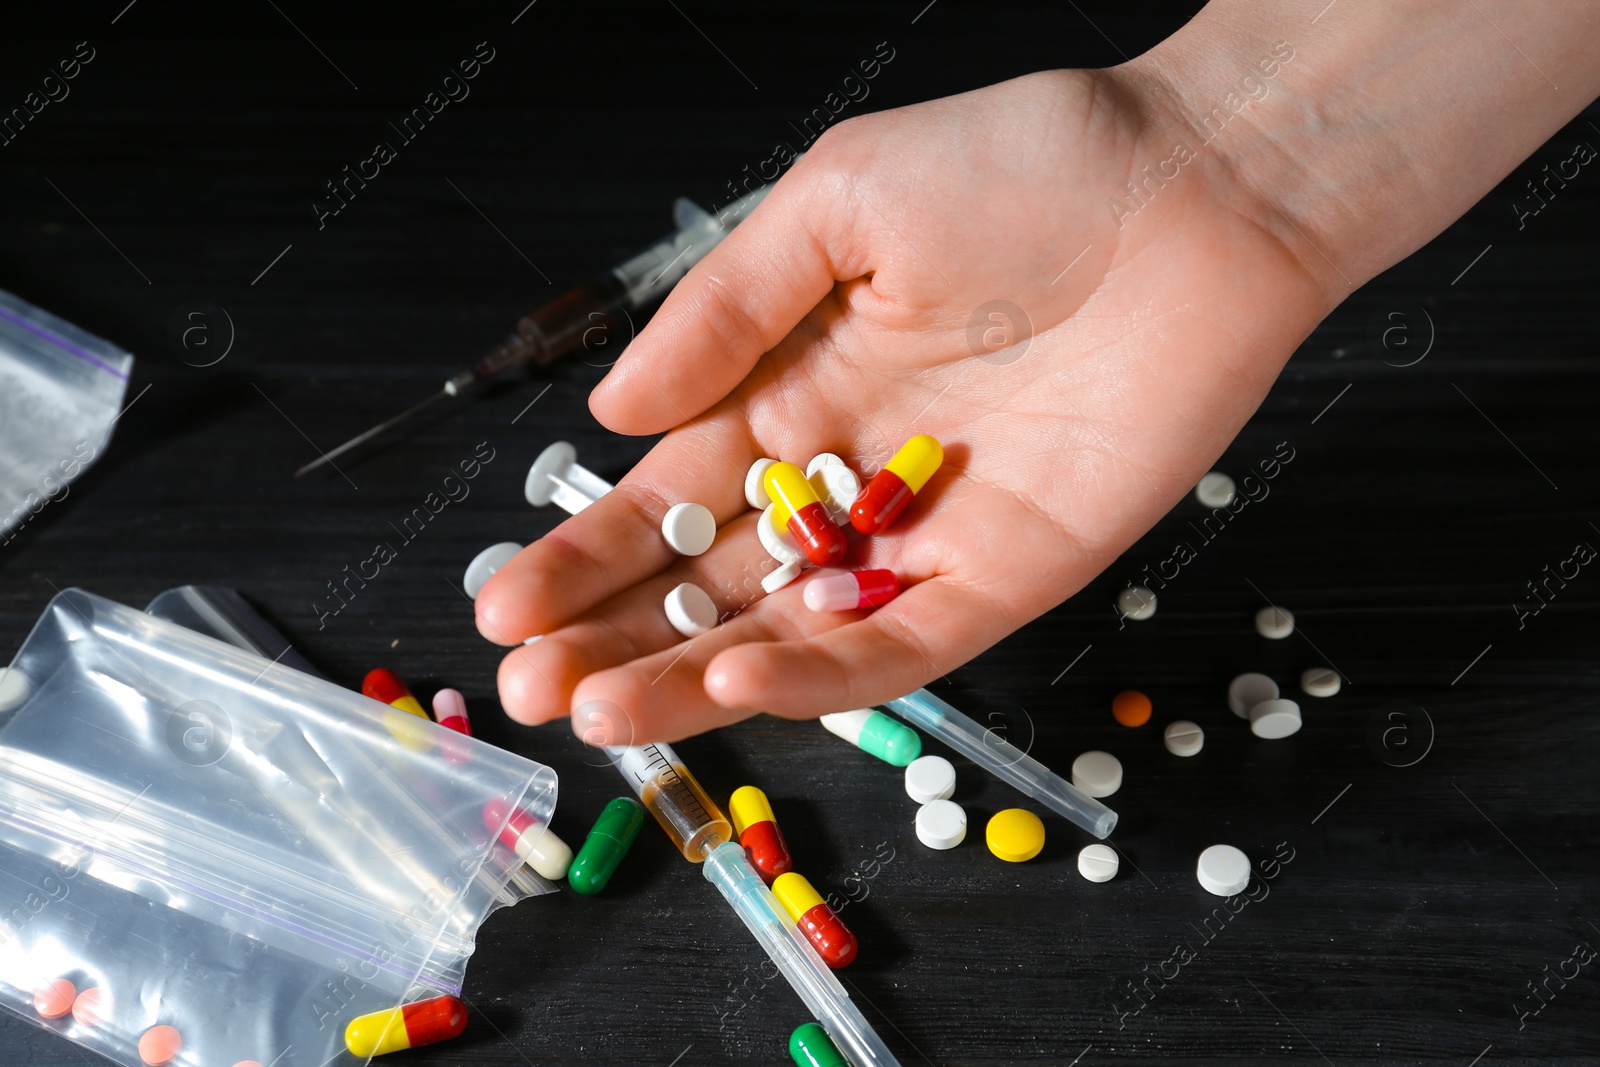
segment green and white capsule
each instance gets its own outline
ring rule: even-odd
[[[636,838],[644,820],[644,809],[633,798],[619,797],[607,803],[567,872],[567,883],[574,891],[584,895],[595,895],[603,890]]]
[[[870,709],[862,709],[821,716],[820,722],[830,732],[872,755],[894,766],[905,767],[921,754],[921,740],[916,731],[885,713]]]

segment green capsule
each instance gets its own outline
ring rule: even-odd
[[[881,711],[863,709],[821,716],[820,721],[826,729],[864,751],[894,766],[905,767],[921,754],[921,737],[915,730]]]
[[[637,836],[644,820],[644,809],[631,797],[619,797],[609,802],[603,810],[571,865],[567,875],[567,883],[574,891],[584,895],[595,895],[603,890]]]
[[[808,1022],[797,1028],[790,1037],[789,1051],[794,1063],[800,1067],[850,1067],[849,1062],[838,1049],[823,1027],[816,1022]]]

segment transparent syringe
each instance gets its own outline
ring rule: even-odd
[[[888,701],[885,706],[906,721],[921,728],[1027,795],[1031,796],[1100,839],[1108,837],[1117,823],[1117,813],[1090,797],[1025,753],[925,689],[921,689],[907,696]]]
[[[733,827],[667,743],[642,746],[608,746],[602,750],[632,786],[639,798],[689,861],[703,864],[704,876],[716,886],[822,1026],[856,1067],[899,1067],[899,1063],[851,1001],[847,992],[752,868],[742,847],[731,841]]]

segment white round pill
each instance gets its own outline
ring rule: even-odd
[[[861,491],[861,481],[852,469],[839,462],[822,466],[809,480],[829,515],[838,524],[846,526],[849,522],[849,510]]]
[[[954,848],[965,839],[967,825],[966,814],[960,806],[946,798],[925,803],[919,810],[915,819],[915,828],[918,839],[929,848],[944,850]]]
[[[501,568],[522,550],[523,546],[514,542],[502,542],[490,546],[482,551],[469,563],[464,576],[464,590],[469,597],[475,600],[484,584]]]
[[[31,685],[27,676],[18,668],[0,668],[0,713],[8,712],[22,705],[28,698],[31,692]]]
[[[948,760],[936,755],[926,755],[913,760],[905,769],[905,787],[909,796],[919,804],[925,805],[937,800],[948,800],[954,793],[956,778],[954,767]]]
[[[1123,771],[1121,763],[1115,756],[1103,751],[1093,750],[1081,754],[1074,760],[1071,770],[1071,784],[1092,798],[1103,798],[1115,794],[1122,784]]]
[[[1228,704],[1233,713],[1238,717],[1248,719],[1251,707],[1262,702],[1279,698],[1280,692],[1277,683],[1270,677],[1260,673],[1250,672],[1235,677],[1230,684],[1228,690]]]
[[[1304,671],[1301,676],[1301,688],[1306,694],[1316,697],[1329,697],[1338,693],[1341,688],[1342,680],[1338,672],[1328,667],[1316,667]]]
[[[812,478],[817,472],[827,466],[845,466],[844,461],[836,454],[825,452],[813,457],[805,467],[805,474],[808,479]]]
[[[1219,896],[1232,896],[1244,890],[1248,883],[1251,871],[1249,859],[1241,850],[1229,845],[1213,845],[1204,850],[1200,855],[1197,863],[1196,874],[1198,882],[1206,891]]]
[[[680,503],[672,506],[665,515],[662,522],[662,535],[672,549],[685,556],[697,556],[708,550],[714,541],[717,530],[716,519],[709,509],[698,503]]]
[[[1288,637],[1294,630],[1294,616],[1287,610],[1273,605],[1257,611],[1255,618],[1255,627],[1260,635],[1269,639],[1278,640]]]
[[[1091,882],[1108,882],[1117,875],[1120,864],[1118,853],[1111,847],[1102,843],[1095,843],[1084,847],[1078,855],[1077,864],[1080,875]]]
[[[1227,506],[1234,498],[1236,490],[1234,481],[1227,475],[1217,471],[1212,471],[1205,475],[1196,486],[1195,495],[1198,501],[1206,507],[1215,509]]]
[[[1164,732],[1164,744],[1169,752],[1180,757],[1190,757],[1200,752],[1204,743],[1204,733],[1201,727],[1191,721],[1179,720],[1168,725]]]
[[[764,590],[767,594],[772,594],[796,580],[802,572],[801,561],[793,560],[781,565],[776,569],[763,576],[761,583]]]
[[[777,462],[772,459],[763,457],[755,460],[747,472],[744,483],[744,494],[748,504],[753,508],[758,510],[766,508],[771,502],[763,481],[766,471]]]
[[[773,521],[776,505],[769,504],[758,519],[758,537],[763,547],[771,557],[781,564],[786,564],[791,562],[800,563],[803,557],[792,536],[786,531],[780,531]]]
[[[1117,601],[1119,612],[1123,617],[1137,621],[1143,621],[1153,616],[1156,610],[1156,595],[1147,588],[1140,586],[1131,586],[1122,590],[1118,595]]]
[[[679,633],[686,637],[696,637],[714,628],[718,620],[718,614],[715,604],[704,590],[691,583],[682,583],[673,589],[665,598],[664,607],[668,620]]]
[[[1281,739],[1298,732],[1302,724],[1300,707],[1295,701],[1288,699],[1275,699],[1260,703],[1252,707],[1249,713],[1252,733],[1260,739]]]

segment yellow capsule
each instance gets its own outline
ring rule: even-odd
[[[391,706],[428,721],[428,715],[415,696],[408,694],[392,702]]]
[[[925,434],[915,436],[908,440],[884,468],[898,476],[913,493],[918,493],[942,464],[944,456],[942,445],[934,437]]]
[[[804,876],[793,871],[778,876],[772,886],[772,891],[793,922],[800,923],[803,916],[819,905],[824,904],[824,900]]]
[[[443,996],[365,1015],[350,1021],[345,1032],[346,1047],[351,1054],[364,1059],[431,1044],[459,1036],[466,1029],[468,1014],[465,1003],[455,996]]]
[[[812,484],[797,465],[779,461],[767,469],[762,481],[769,496],[787,515],[786,528],[804,555],[818,567],[836,565],[842,562],[848,550],[848,544],[843,533],[829,515]]]
[[[770,499],[779,505],[780,514],[793,515],[808,504],[819,502],[815,489],[797,465],[785,462],[778,462],[769,467],[762,479]]]
[[[730,797],[728,810],[732,820],[736,836],[741,836],[747,828],[765,822],[776,822],[775,816],[767,797],[758,787],[750,786],[738,787]]]
[[[414,752],[426,752],[432,749],[434,742],[434,732],[431,722],[424,717],[420,720],[399,708],[390,708],[383,712],[383,725],[402,746]]]

